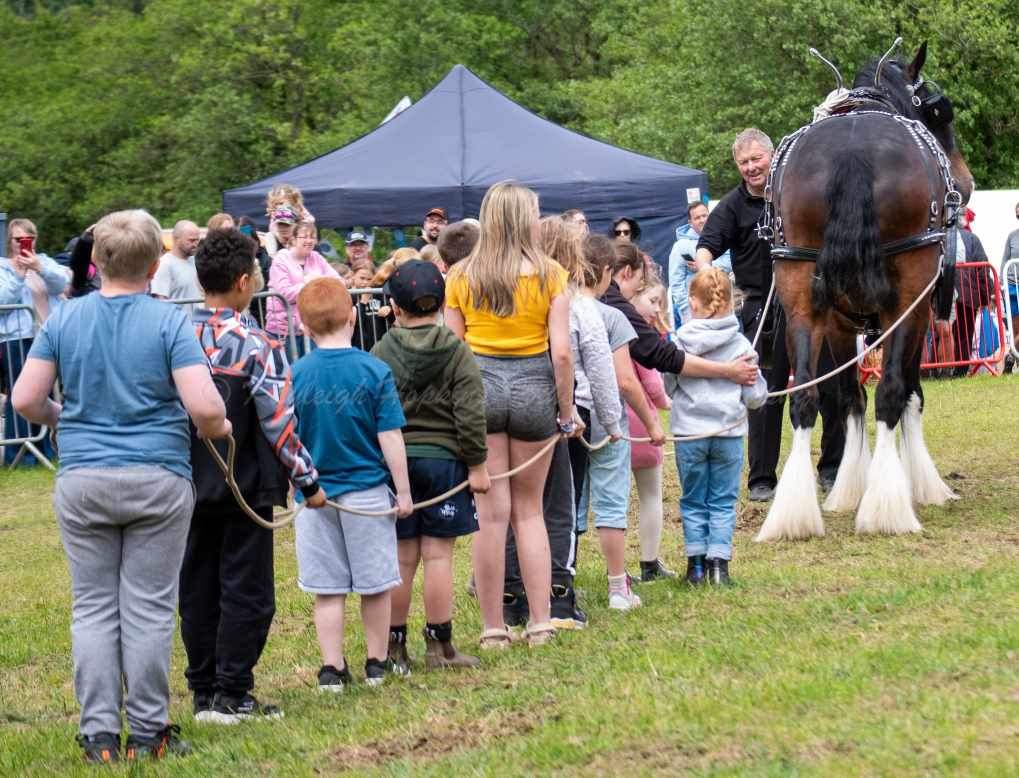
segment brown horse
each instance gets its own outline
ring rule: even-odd
[[[897,534],[921,529],[911,503],[940,504],[955,496],[938,475],[924,443],[922,428],[923,395],[918,370],[930,313],[929,286],[940,272],[945,231],[973,189],[973,179],[954,141],[952,105],[936,86],[920,77],[927,50],[925,42],[907,67],[889,58],[894,48],[856,75],[854,86],[833,114],[786,138],[774,158],[770,185],[776,290],[787,317],[787,343],[797,385],[814,379],[820,347],[827,338],[839,366],[856,358],[856,335],[866,322],[887,332],[920,296],[924,298],[885,340],[882,377],[875,394],[877,437],[872,460],[863,423],[867,399],[854,366],[837,377],[847,428],[845,454],[824,510],[843,511],[857,508],[857,532]],[[819,409],[817,386],[792,395],[790,412],[794,430],[793,446],[758,541],[824,535],[810,458],[811,433]],[[896,427],[902,422],[901,460],[895,445]]]

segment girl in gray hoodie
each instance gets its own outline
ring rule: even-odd
[[[767,383],[759,371],[753,386],[743,386],[723,379],[685,377],[678,382],[672,374],[666,374],[666,388],[672,396],[671,433],[678,436],[716,433],[702,439],[676,442],[676,457],[683,493],[680,501],[688,566],[686,580],[692,584],[702,583],[706,578],[710,583],[725,584],[729,582],[728,563],[731,558],[736,505],[743,461],[743,436],[747,433],[746,410],[760,407],[767,399]],[[710,266],[698,272],[689,284],[689,300],[693,318],[679,329],[677,345],[687,353],[715,361],[728,362],[754,352],[751,343],[740,333],[738,320],[733,311],[731,282],[725,272]]]

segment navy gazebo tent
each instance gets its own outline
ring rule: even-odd
[[[592,231],[605,233],[613,217],[630,216],[640,221],[643,247],[665,266],[676,226],[686,220],[686,203],[706,194],[706,173],[622,149],[563,128],[532,113],[499,92],[462,65],[457,65],[421,100],[386,123],[345,146],[303,164],[223,194],[223,209],[236,216],[245,215],[265,226],[264,197],[274,183],[288,182],[301,189],[306,205],[321,226],[343,228],[355,225],[394,226],[420,223],[430,207],[446,208],[451,221],[478,214],[485,191],[496,182],[511,178],[537,191],[543,214],[578,208],[585,212]]]

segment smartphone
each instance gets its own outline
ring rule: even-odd
[[[17,239],[19,244],[20,253],[29,255],[34,253],[35,238],[30,236],[24,236]]]

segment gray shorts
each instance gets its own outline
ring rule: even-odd
[[[305,507],[295,520],[299,587],[308,593],[333,595],[353,593],[369,595],[388,591],[401,583],[397,554],[396,517],[368,517],[339,511],[328,506],[320,509]],[[334,500],[341,504],[366,510],[386,510],[394,504],[388,487],[384,484],[367,490],[347,493]]]
[[[513,439],[533,442],[542,441],[556,434],[557,397],[554,374],[549,355],[545,354],[528,357],[496,357],[474,355],[481,373],[484,388],[487,434],[507,433]]]

